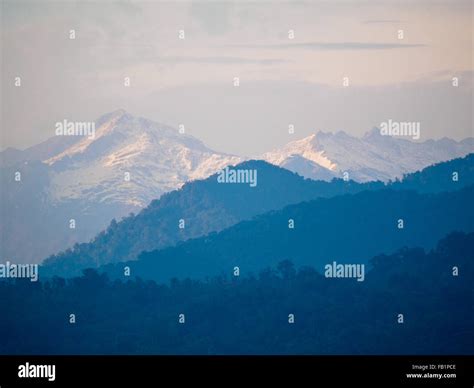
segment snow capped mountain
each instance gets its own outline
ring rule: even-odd
[[[119,110],[102,116],[95,122],[94,135],[56,136],[22,151],[10,148],[0,152],[0,185],[2,189],[2,200],[0,204],[0,260],[10,259],[15,262],[35,262],[51,254],[88,240],[107,227],[113,218],[118,220],[132,212],[137,212],[165,193],[181,187],[187,181],[206,178],[226,166],[241,163],[243,158],[213,151],[196,139],[164,125]],[[392,180],[435,163],[448,160],[474,152],[474,138],[457,142],[447,138],[417,142],[383,136],[375,129],[360,138],[353,137],[343,132],[331,133],[319,132],[306,138],[289,143],[281,148],[263,155],[262,159],[310,178],[330,181],[334,177],[342,177],[344,172],[349,172],[349,178],[357,181]],[[69,227],[73,219],[75,228]],[[15,179],[19,172],[22,179]]]
[[[361,182],[376,180],[388,181],[400,178],[407,173],[417,171],[432,164],[464,156],[474,151],[474,138],[469,138],[459,142],[446,138],[438,140],[428,140],[424,142],[415,142],[404,139],[381,135],[379,129],[375,128],[360,138],[351,136],[342,131],[335,133],[326,133],[321,131],[305,138],[291,142],[280,148],[264,154],[261,158],[271,163],[288,169],[308,178],[326,180],[330,180],[335,177],[342,178],[345,171],[349,174],[349,178]]]
[[[178,188],[186,181],[205,178],[227,165],[237,163],[242,160],[238,157],[215,152],[206,147],[202,142],[190,136],[182,134],[171,128],[143,118],[135,117],[121,110],[99,118],[94,138],[85,136],[61,152],[42,161],[52,169],[50,194],[53,201],[71,200],[85,198],[93,202],[115,202],[142,207],[165,192]]]
[[[0,153],[0,185],[2,189],[0,237],[0,259],[9,259],[16,262],[35,262],[51,254],[67,248],[78,242],[87,241],[109,225],[113,218],[118,220],[132,212],[137,212],[164,193],[179,188],[187,181],[205,178],[226,166],[239,163],[242,158],[213,151],[196,139],[171,128],[143,118],[134,117],[121,109],[96,119],[94,136],[55,136],[37,145],[24,150],[8,149]],[[16,182],[14,178],[16,173],[21,173],[21,180]],[[74,228],[70,227],[70,220],[74,220]]]

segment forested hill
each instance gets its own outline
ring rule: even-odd
[[[247,184],[222,184],[218,183],[216,174],[204,180],[195,181],[185,184],[181,189],[163,195],[160,199],[152,201],[148,207],[136,215],[128,217],[119,222],[113,220],[107,229],[96,236],[90,243],[76,244],[73,248],[52,256],[44,261],[42,271],[44,275],[62,275],[66,276],[79,275],[84,268],[136,258],[142,251],[162,248],[174,245],[179,241],[201,236],[224,229],[241,221],[266,212],[282,208],[287,205],[321,197],[330,197],[347,193],[353,193],[385,187],[383,183],[375,182],[362,184],[351,181],[335,180],[329,182],[306,179],[285,169],[275,166],[263,161],[249,161],[237,165],[235,169],[257,171],[257,184],[254,188]],[[180,219],[184,221],[184,228],[179,228]]]
[[[238,165],[235,169],[256,170],[258,179],[256,187],[252,187],[248,184],[219,184],[216,174],[205,180],[191,182],[184,185],[182,189],[164,195],[135,216],[130,216],[117,223],[114,219],[108,228],[95,237],[90,243],[76,244],[73,248],[48,258],[43,264],[42,271],[43,276],[78,276],[85,267],[97,267],[104,264],[136,259],[142,251],[150,251],[173,246],[179,242],[217,232],[255,216],[290,205],[319,198],[329,198],[346,194],[354,194],[362,191],[382,189],[386,187],[383,183],[377,182],[363,184],[335,179],[331,182],[313,181],[262,161],[249,161]],[[465,157],[438,164],[416,173],[407,175],[402,182],[395,182],[387,186],[397,190],[409,189],[425,193],[457,190],[474,183],[474,153]],[[180,219],[184,221],[183,228],[179,228]],[[321,218],[315,213],[314,217]]]
[[[402,247],[415,247],[432,248],[440,238],[453,231],[474,232],[474,209],[471,204],[474,193],[474,185],[458,191],[434,194],[420,194],[413,191],[399,191],[390,189],[371,191],[325,199],[319,199],[294,205],[259,216],[249,221],[244,221],[221,232],[180,243],[175,247],[142,253],[138,260],[108,265],[100,268],[114,277],[123,278],[124,266],[130,267],[132,276],[163,281],[176,277],[204,278],[222,273],[230,274],[237,265],[243,273],[259,271],[266,266],[273,266],[282,260],[291,260],[296,265],[311,265],[323,273],[323,266],[334,261],[352,263],[365,263],[374,255],[393,252]]]
[[[87,270],[85,276],[68,280],[55,278],[48,282],[31,282],[27,279],[15,282],[0,281],[0,294],[3,300],[0,333],[8,333],[0,343],[0,354],[289,354],[414,354],[471,354],[474,341],[473,287],[474,269],[473,251],[474,234],[457,233],[444,238],[434,251],[427,253],[418,248],[400,250],[392,255],[381,255],[373,259],[373,268],[367,273],[364,281],[328,278],[311,268],[296,270],[290,262],[283,262],[252,277],[217,277],[206,281],[176,280],[167,285],[136,279],[112,282],[93,270]],[[75,314],[75,324],[70,324],[70,314]],[[185,318],[180,324],[180,313]]]

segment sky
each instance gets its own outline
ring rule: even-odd
[[[184,125],[187,133],[198,138],[215,150],[245,156],[254,156],[319,131],[344,131],[358,137],[386,120],[420,122],[422,140],[447,136],[458,140],[473,135],[473,4],[471,0],[427,1],[319,1],[297,2],[265,1],[254,2],[206,1],[181,2],[141,1],[34,1],[2,0],[1,5],[1,125],[0,150],[7,147],[26,148],[54,135],[54,124],[59,121],[93,121],[105,113],[119,109],[172,126]],[[295,134],[288,134],[288,125],[294,125]],[[15,86],[15,77],[21,77],[21,86]],[[458,87],[453,86],[452,77],[458,77]],[[130,78],[130,86],[124,86],[125,76]],[[70,39],[70,30],[75,30],[75,39]],[[239,86],[234,86],[235,77],[239,77]]]

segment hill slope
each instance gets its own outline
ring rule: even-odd
[[[44,274],[70,275],[79,274],[84,267],[96,267],[108,263],[134,259],[143,251],[149,251],[167,247],[182,241],[222,230],[239,222],[269,211],[280,209],[288,205],[319,198],[326,198],[368,190],[384,189],[384,184],[375,182],[363,184],[335,180],[329,182],[306,180],[295,174],[262,161],[248,161],[237,166],[241,169],[256,169],[258,173],[258,185],[252,188],[248,185],[218,184],[216,174],[203,181],[190,182],[180,190],[165,195],[152,203],[136,216],[128,217],[120,222],[113,221],[106,231],[102,232],[90,243],[77,245],[72,249],[50,257],[44,263]],[[402,190],[406,187],[424,193],[431,192],[452,191],[474,184],[474,153],[464,158],[438,164],[418,173],[407,175],[403,182],[394,182],[390,187],[396,190]],[[178,229],[178,223],[181,218],[185,221],[185,229]],[[459,181],[453,181],[451,175],[454,171],[458,173]]]
[[[363,192],[326,199],[320,199],[289,206],[281,210],[267,213],[249,221],[244,221],[221,232],[185,242],[175,247],[142,253],[137,261],[105,266],[100,269],[115,277],[123,278],[125,266],[129,266],[133,276],[167,282],[170,278],[202,278],[222,274],[231,274],[237,265],[243,273],[258,271],[267,266],[274,266],[282,260],[289,260],[298,266],[311,265],[324,274],[324,266],[335,261],[342,263],[366,263],[370,257],[383,253],[390,253],[402,247],[415,247],[432,248],[440,238],[453,231],[474,232],[474,209],[471,203],[474,193],[474,185],[455,192],[432,194],[421,194],[411,191],[397,191],[389,189]],[[294,221],[294,230],[288,227],[290,219]],[[403,220],[403,229],[399,229],[399,220]]]
[[[237,165],[235,169],[257,171],[258,183],[256,187],[252,187],[248,184],[222,184],[217,182],[217,174],[205,180],[187,183],[181,189],[164,195],[158,200],[154,201],[137,215],[128,217],[119,222],[113,221],[106,231],[100,233],[90,243],[78,244],[72,249],[51,257],[44,261],[43,270],[45,274],[69,275],[80,274],[83,268],[136,258],[140,252],[174,245],[179,241],[201,236],[213,232],[222,230],[238,222],[269,211],[279,209],[287,205],[321,197],[327,197],[383,187],[383,184],[374,182],[365,184],[335,180],[331,183],[320,181],[307,180],[289,171],[261,161],[249,161]],[[180,219],[184,220],[184,229],[179,228]]]
[[[473,289],[474,265],[472,258],[473,234],[456,233],[444,238],[432,252],[425,252],[419,248],[398,250],[395,254],[372,258],[373,267],[361,283],[351,279],[326,278],[312,268],[295,269],[288,261],[251,277],[217,277],[204,282],[195,280],[175,281],[167,285],[135,279],[113,282],[91,270],[82,277],[66,280],[56,278],[47,283],[43,281],[33,283],[28,280],[15,282],[0,281],[0,293],[3,301],[0,331],[9,334],[0,341],[0,354],[238,354],[414,354],[472,354],[474,339]],[[66,323],[72,310],[77,314],[78,322],[74,327]],[[185,314],[186,324],[178,324],[178,314]],[[397,318],[400,313],[404,315],[404,323],[399,325]],[[289,324],[289,314],[294,314],[294,324]],[[459,269],[458,276],[453,276],[453,266]]]

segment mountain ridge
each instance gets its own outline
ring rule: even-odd
[[[263,161],[244,161],[235,168],[257,168],[259,172],[259,185],[255,188],[244,185],[234,185],[218,184],[216,174],[204,180],[187,183],[180,190],[165,194],[158,200],[152,201],[149,206],[135,216],[128,217],[118,223],[114,221],[91,242],[77,245],[72,249],[53,255],[45,260],[43,272],[49,274],[79,274],[81,269],[87,266],[97,267],[98,263],[104,264],[108,261],[122,261],[135,258],[143,251],[161,249],[178,244],[182,241],[221,231],[236,224],[272,211],[277,211],[289,205],[322,198],[330,198],[367,191],[378,191],[387,188],[397,191],[410,190],[422,193],[434,193],[456,191],[474,184],[474,153],[466,157],[441,163],[417,173],[406,176],[406,181],[394,182],[389,185],[379,182],[360,183],[335,179],[331,182],[313,181]],[[186,226],[183,230],[178,229],[179,219],[185,220]],[[458,181],[453,181],[452,175],[453,170],[461,177]]]
[[[370,182],[365,184],[349,181],[335,180],[331,183],[306,179],[292,172],[259,160],[250,160],[237,164],[233,169],[254,169],[258,171],[258,183],[256,187],[245,184],[227,184],[218,182],[218,173],[203,180],[198,180],[186,183],[182,188],[165,194],[153,201],[136,215],[129,216],[118,222],[113,220],[107,229],[98,234],[90,243],[78,244],[72,249],[54,255],[45,260],[44,265],[50,267],[50,273],[58,271],[70,261],[94,266],[98,261],[105,265],[104,260],[120,261],[126,258],[133,258],[144,250],[173,245],[182,240],[221,230],[243,220],[264,212],[278,209],[292,203],[296,203],[318,197],[328,197],[340,194],[373,189],[384,186],[379,182]],[[178,229],[180,219],[185,220],[185,228]],[[107,246],[106,251],[99,246]]]
[[[403,247],[431,249],[435,247],[438,240],[453,232],[463,232],[470,233],[474,231],[474,215],[471,208],[465,208],[474,195],[474,184],[456,191],[420,194],[414,191],[387,189],[367,191],[328,198],[320,198],[291,205],[279,210],[271,211],[234,225],[220,232],[182,242],[175,246],[139,254],[138,260],[109,264],[98,268],[113,278],[123,279],[125,266],[130,268],[131,276],[165,283],[171,279],[202,279],[231,274],[237,265],[241,274],[255,273],[269,266],[274,268],[280,261],[289,260],[299,267],[310,266],[324,274],[324,265],[330,262],[368,264],[368,259],[381,254],[390,254]],[[294,221],[294,231],[287,226],[290,219]],[[397,226],[401,218],[404,224],[402,229]]]
[[[360,137],[354,137],[341,130],[335,133],[319,131],[302,139],[295,140],[262,155],[261,158],[271,163],[291,170],[311,179],[331,180],[334,176],[341,178],[345,175],[354,180],[361,182],[376,180],[380,180],[385,182],[401,178],[404,174],[420,170],[433,164],[465,156],[470,153],[474,152],[474,138],[472,137],[457,141],[447,138],[437,140],[429,139],[422,142],[415,142],[402,138],[381,135],[379,128],[374,128]]]
[[[101,115],[95,122],[96,136],[92,139],[82,136],[55,136],[39,144],[21,151],[10,148],[0,153],[0,180],[3,190],[1,213],[6,225],[1,228],[2,247],[0,251],[0,259],[21,262],[34,261],[65,249],[75,243],[88,241],[108,226],[113,218],[118,219],[144,209],[151,201],[183,186],[185,182],[196,181],[210,176],[223,167],[235,165],[247,159],[234,155],[213,151],[196,138],[183,134],[168,126],[140,117],[134,116],[122,109]],[[355,139],[341,131],[334,134],[321,131],[306,142],[306,153],[279,156],[277,164],[304,177],[316,178],[329,182],[335,177],[358,181],[385,180],[398,174],[417,170],[433,160],[445,159],[457,153],[452,150],[452,140],[442,139],[438,143],[445,147],[445,152],[432,151],[437,157],[423,157],[416,163],[406,162],[398,144],[408,144],[414,153],[418,146],[414,143],[404,140],[396,141],[390,138],[379,139],[394,146],[394,156],[386,162],[380,153],[366,148],[360,139],[355,142],[359,148],[352,156],[350,151]],[[327,157],[323,142],[329,142],[330,150],[334,148],[350,162],[355,161],[352,169],[348,169],[346,176],[339,171],[340,166]],[[467,138],[462,147],[470,147],[472,141]],[[72,219],[75,223],[75,229],[71,230],[68,225]],[[426,141],[427,147],[432,147],[435,141]],[[397,167],[399,163],[406,166],[402,171]],[[336,140],[345,146],[332,145]],[[20,221],[24,219],[29,219],[28,224]],[[368,151],[369,155],[366,163],[365,156]],[[16,180],[21,173],[21,180]]]

